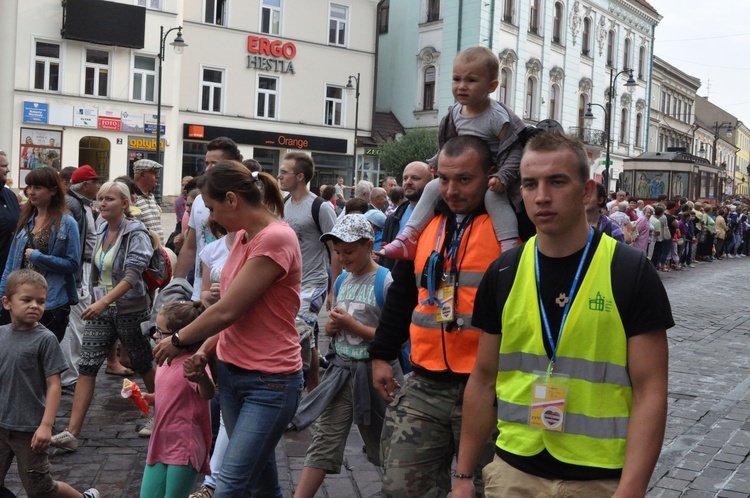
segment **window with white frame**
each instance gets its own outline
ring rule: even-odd
[[[331,4],[329,14],[329,44],[333,45],[346,46],[347,40],[348,7],[339,5]]]
[[[636,115],[635,130],[635,147],[641,147],[642,122],[643,118],[642,112]]]
[[[591,52],[591,31],[592,21],[590,17],[585,17],[583,21],[582,39],[581,50],[581,54],[584,55],[589,56]]]
[[[215,68],[201,67],[201,111],[217,113],[222,112],[222,103],[224,91],[224,70]]]
[[[561,44],[562,42],[564,7],[561,2],[555,2],[554,12],[553,35],[553,42]]]
[[[507,106],[510,106],[511,87],[512,77],[512,71],[508,68],[502,68],[500,72],[499,93],[499,101]]]
[[[641,46],[639,50],[638,74],[638,79],[644,80],[645,74],[646,54],[646,50],[645,46]]]
[[[281,0],[262,0],[261,13],[261,21],[260,32],[266,34],[279,36],[280,34],[282,9]]]
[[[561,105],[560,99],[561,93],[559,84],[552,84],[550,88],[549,99],[549,119],[559,120],[559,112]]]
[[[110,58],[110,54],[107,50],[91,49],[86,49],[85,53],[84,76],[84,94],[99,97],[108,97],[109,73],[110,69],[109,64]]]
[[[629,37],[624,40],[623,61],[623,69],[631,69],[631,41]]]
[[[440,19],[440,0],[427,0],[427,13],[426,22],[431,22],[436,21]]]
[[[335,86],[327,85],[326,88],[324,124],[331,126],[343,126],[343,88]]]
[[[530,11],[529,32],[537,34],[541,34],[539,29],[540,23],[539,0],[530,0]]]
[[[146,102],[155,102],[156,68],[156,58],[151,56],[135,55],[134,57],[131,83],[132,91],[132,100]]]
[[[615,30],[609,30],[607,37],[607,65],[614,68],[615,60]]]
[[[52,92],[56,92],[60,91],[60,81],[61,49],[60,44],[40,41],[35,41],[34,64],[34,89]]]
[[[135,5],[144,7],[149,9],[156,10],[163,10],[163,0],[135,0]]]
[[[622,108],[621,112],[620,131],[620,139],[619,141],[621,145],[628,145],[628,112],[627,108]]]
[[[581,94],[579,98],[578,113],[578,128],[581,129],[585,128],[586,126],[585,118],[584,118],[587,108],[587,97],[585,94]]]
[[[266,76],[258,76],[257,89],[256,118],[273,119],[278,119],[278,78]]]
[[[531,120],[535,119],[535,87],[536,83],[534,77],[529,77],[527,80],[526,89],[525,106],[524,113],[524,117]]]
[[[515,0],[504,0],[503,5],[503,16],[502,20],[509,23],[513,24]]]
[[[205,0],[205,6],[204,23],[213,24],[222,26],[226,26],[227,6],[228,0]]]
[[[434,66],[430,66],[425,69],[424,74],[423,97],[423,110],[434,110],[435,90],[436,70]]]

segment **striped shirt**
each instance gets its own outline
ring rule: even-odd
[[[156,232],[162,244],[164,243],[164,235],[161,223],[161,215],[162,211],[153,194],[150,193],[146,195],[142,192],[136,196],[135,206],[141,209],[141,214],[140,219],[148,229]]]

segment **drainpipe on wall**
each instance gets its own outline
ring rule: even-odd
[[[379,0],[376,9],[375,45],[374,68],[372,102],[372,106],[371,115],[373,119],[376,108],[377,84],[378,78],[379,56],[380,14],[381,7],[385,0]],[[372,120],[370,126],[370,131],[372,136]]]
[[[491,0],[490,7],[490,19],[489,28],[488,46],[491,50],[493,46],[494,32],[495,8],[495,0]]]
[[[463,0],[459,0],[458,7],[458,17],[457,40],[457,50],[456,48],[457,53],[461,51],[462,22]]]
[[[649,80],[647,94],[647,114],[645,122],[646,124],[646,133],[645,137],[646,141],[646,146],[645,151],[647,152],[651,150],[649,142],[650,140],[650,127],[651,99],[653,77],[655,34],[655,24],[652,28],[651,57],[649,65]],[[657,145],[658,143],[658,136],[657,138]]]

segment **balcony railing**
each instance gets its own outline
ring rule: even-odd
[[[607,135],[605,131],[601,130],[596,130],[588,128],[571,127],[568,131],[569,135],[576,137],[588,145],[593,145],[601,147],[606,147]]]

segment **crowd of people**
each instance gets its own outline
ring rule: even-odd
[[[618,192],[608,203],[604,187],[592,181],[585,145],[554,128],[529,128],[510,109],[489,97],[498,86],[499,61],[487,48],[476,47],[459,52],[454,62],[452,90],[457,103],[442,120],[438,154],[406,164],[400,188],[394,176],[377,186],[367,181],[320,187],[320,197],[308,189],[316,168],[311,156],[297,151],[284,155],[276,179],[242,156],[233,140],[219,136],[207,144],[205,173],[183,180],[171,234],[161,226],[161,208],[154,195],[162,165],[145,159],[134,162],[134,176],[103,182],[89,165],[72,169],[68,186],[55,168],[37,168],[26,177],[25,206],[4,187],[0,215],[3,310],[0,349],[0,407],[0,486],[15,455],[29,495],[98,497],[96,489],[80,493],[51,478],[46,454],[50,445],[68,452],[85,451],[81,432],[103,362],[109,374],[141,377],[144,392],[128,383],[127,392],[153,417],[140,433],[150,438],[140,497],[216,498],[281,495],[274,451],[285,431],[312,428],[312,438],[294,497],[314,497],[327,475],[341,473],[347,436],[355,423],[363,437],[368,461],[383,469],[382,497],[554,496],[559,488],[568,496],[644,496],[660,451],[666,423],[667,385],[667,329],[674,325],[669,302],[656,270],[690,268],[694,261],[740,257],[747,252],[747,210],[679,201],[645,205]],[[52,436],[52,427],[62,391],[74,395],[68,428]],[[154,277],[163,245],[174,251],[173,276]],[[0,153],[0,183],[5,181],[9,161]],[[328,350],[320,350],[320,328],[330,339]],[[9,402],[9,396],[28,398],[29,407]],[[328,310],[326,327],[319,327],[319,313]],[[32,368],[19,362],[33,356]]]
[[[708,262],[746,257],[750,252],[750,221],[748,217],[748,207],[737,201],[731,200],[719,205],[691,201],[685,198],[670,200],[663,196],[652,203],[647,204],[623,191],[611,192],[607,203],[603,186],[598,184],[598,202],[593,202],[588,209],[590,223],[597,226],[613,237],[645,252],[657,270],[665,272],[694,268],[696,262]]]

